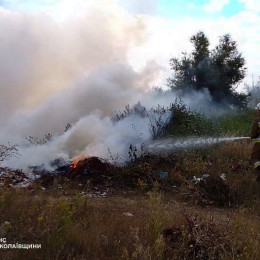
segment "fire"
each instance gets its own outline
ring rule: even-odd
[[[73,158],[73,160],[71,164],[71,168],[75,169],[78,165],[80,161],[85,159],[86,158],[87,158],[86,154],[81,154]]]

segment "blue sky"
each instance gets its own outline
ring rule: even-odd
[[[242,11],[244,8],[244,6],[240,1],[236,0],[231,0],[219,10],[214,9],[214,7],[212,7],[212,12],[208,12],[205,10],[205,6],[211,2],[207,0],[195,0],[191,1],[175,0],[176,1],[168,0],[161,0],[159,4],[159,13],[166,16],[171,17],[191,16],[195,17],[206,16],[214,14],[216,16],[222,16],[226,17],[231,16]]]
[[[245,8],[243,1],[237,0],[194,0],[190,1],[176,0],[147,0],[139,1],[131,0],[133,1],[125,0],[120,0],[119,2],[130,11],[145,13],[150,13],[174,19],[186,16],[192,17],[211,16],[220,17],[218,16],[229,17],[238,13],[244,10]]]
[[[141,0],[143,1],[135,0],[119,0],[119,3],[131,12],[140,13],[148,13],[162,16],[170,18],[179,18],[185,16],[195,17],[208,16],[221,16],[228,17],[238,13],[244,10],[244,3],[239,0],[196,0],[189,1],[177,0]],[[0,5],[6,8],[22,10],[40,10],[41,8],[53,6],[63,1],[61,0],[0,0]]]

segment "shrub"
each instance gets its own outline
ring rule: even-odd
[[[171,114],[171,118],[169,122],[166,127],[165,131],[167,135],[180,136],[195,136],[216,135],[219,131],[219,127],[217,122],[208,118],[204,115],[196,112],[197,111],[192,111],[184,104],[183,104],[181,100],[176,100],[170,107]]]

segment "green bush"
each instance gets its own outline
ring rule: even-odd
[[[192,111],[184,104],[180,101],[176,100],[173,104],[171,104],[170,110],[172,114],[170,121],[166,127],[165,131],[166,135],[179,136],[205,136],[216,135],[220,132],[219,126],[217,121],[208,118],[204,115],[194,111]]]
[[[221,134],[224,135],[230,133],[234,135],[241,136],[248,136],[250,132],[252,123],[253,120],[255,115],[255,111],[250,109],[246,110],[244,110],[235,114],[229,114],[219,119],[219,125]]]
[[[199,113],[195,111],[191,111],[187,106],[180,101],[176,100],[169,109],[172,113],[171,118],[164,131],[167,136],[223,136],[227,135],[244,136],[248,136],[250,132],[252,123],[254,116],[254,111],[250,109],[245,110],[235,111],[230,110],[230,112],[220,117],[216,118],[212,117],[210,118],[205,115]]]

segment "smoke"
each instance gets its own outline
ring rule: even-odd
[[[94,7],[87,10],[85,16],[60,22],[55,21],[48,14],[30,14],[13,12],[2,9],[0,11],[0,20],[1,24],[0,33],[1,37],[0,46],[0,61],[1,91],[0,102],[1,106],[0,119],[5,120],[18,110],[26,108],[33,108],[44,102],[48,97],[74,84],[79,80],[85,77],[94,70],[101,66],[109,65],[115,63],[127,63],[127,53],[133,47],[141,43],[145,40],[147,33],[145,26],[145,20],[141,17],[131,16],[121,10],[105,5],[101,10]]]
[[[139,75],[136,75],[130,67],[118,64],[108,68],[104,67],[103,70],[99,70],[82,82],[75,86],[51,97],[41,106],[36,109],[22,111],[11,118],[1,132],[2,142],[8,138],[17,144],[21,144],[19,148],[21,156],[20,158],[12,158],[4,165],[15,168],[20,168],[26,170],[28,165],[39,165],[44,164],[47,169],[51,169],[49,162],[56,158],[63,158],[67,160],[81,154],[88,156],[97,156],[109,159],[113,159],[119,163],[129,160],[129,146],[131,145],[135,147],[140,151],[142,144],[146,146],[150,143],[157,131],[161,131],[155,123],[160,121],[160,125],[165,125],[170,118],[170,112],[166,110],[164,112],[158,113],[151,109],[159,104],[166,107],[178,97],[174,92],[168,92],[144,91],[134,87]],[[112,120],[111,116],[121,105],[122,107],[131,100],[134,105],[139,100],[142,104],[138,103],[134,108],[137,113],[131,113],[127,116],[117,121]],[[33,145],[26,142],[25,137],[32,136],[42,137],[47,133],[52,131],[54,134],[52,140],[43,144]],[[207,97],[204,93],[194,92],[192,98],[185,97],[185,102],[195,107]],[[67,123],[73,125],[65,133],[64,130]],[[144,106],[146,113],[141,113]]]
[[[246,93],[250,95],[249,98],[248,107],[253,108],[255,108],[258,103],[260,102],[260,78],[258,78],[258,79],[255,83],[253,80],[252,85],[247,85],[246,88]]]
[[[78,155],[83,154],[86,156],[98,156],[109,159],[116,158],[118,163],[127,161],[128,155],[128,148],[130,144],[135,145],[140,145],[141,142],[145,142],[151,139],[151,134],[149,130],[149,119],[133,116],[128,117],[116,124],[113,123],[109,117],[102,117],[98,114],[93,113],[80,119],[70,130],[60,136],[54,137],[54,141],[41,145],[25,146],[21,148],[22,158],[17,159],[13,158],[5,163],[16,168],[21,168],[25,169],[29,164],[34,165],[39,165],[44,163],[47,169],[48,163],[53,159],[62,157],[63,158],[68,159]]]
[[[128,61],[128,54],[132,48],[143,43],[148,34],[144,17],[129,14],[114,4],[114,6],[105,5],[100,9],[89,6],[85,15],[72,19],[58,22],[54,20],[47,14],[34,14],[19,13],[0,9],[0,35],[4,36],[0,42],[0,74],[1,78],[0,113],[1,126],[0,131],[0,143],[4,145],[8,142],[19,145],[20,158],[14,158],[4,162],[7,167],[26,169],[28,165],[38,165],[43,164],[50,169],[49,161],[61,157],[67,159],[72,158],[82,153],[89,156],[95,155],[106,158],[117,157],[122,161],[127,160],[129,144],[139,147],[143,143],[149,143],[152,138],[151,125],[157,120],[156,115],[150,111],[147,116],[131,115],[115,123],[111,120],[111,116],[115,111],[122,110],[126,104],[135,105],[139,100],[148,110],[159,105],[166,107],[176,99],[180,97],[177,93],[149,91],[150,87],[154,85],[162,69],[155,61],[149,61],[142,71],[136,72]],[[181,97],[186,104],[193,109],[208,111],[207,105],[210,100],[210,94],[206,90],[201,92],[193,92]],[[40,138],[49,133],[53,135],[52,140],[44,144],[32,145],[25,139],[30,136],[35,136]],[[169,119],[169,114],[165,113],[162,118],[162,125]],[[68,131],[64,132],[65,127],[69,122],[72,126]]]
[[[125,159],[129,144],[140,143],[141,138],[146,141],[152,137],[149,129],[150,119],[132,116],[116,124],[109,118],[115,110],[123,109],[126,104],[134,104],[141,100],[160,72],[161,67],[151,60],[143,70],[137,73],[129,64],[127,59],[128,53],[131,49],[145,41],[147,33],[144,17],[130,15],[114,3],[112,6],[104,5],[99,9],[95,4],[88,6],[85,15],[61,22],[53,19],[47,14],[33,14],[9,11],[0,9],[0,20],[2,25],[0,29],[0,35],[5,36],[0,44],[0,73],[1,77],[0,116],[1,121],[0,142],[4,144],[8,142],[19,145],[20,158],[4,162],[7,166],[26,169],[29,164],[33,165],[46,164],[57,157],[70,158],[80,153],[109,157],[108,149],[115,155],[119,154]],[[48,133],[53,133],[53,141],[40,145],[30,145],[26,139],[29,135],[41,138]],[[73,126],[64,134],[65,126],[69,123]],[[148,102],[155,104],[155,100],[151,97]]]

